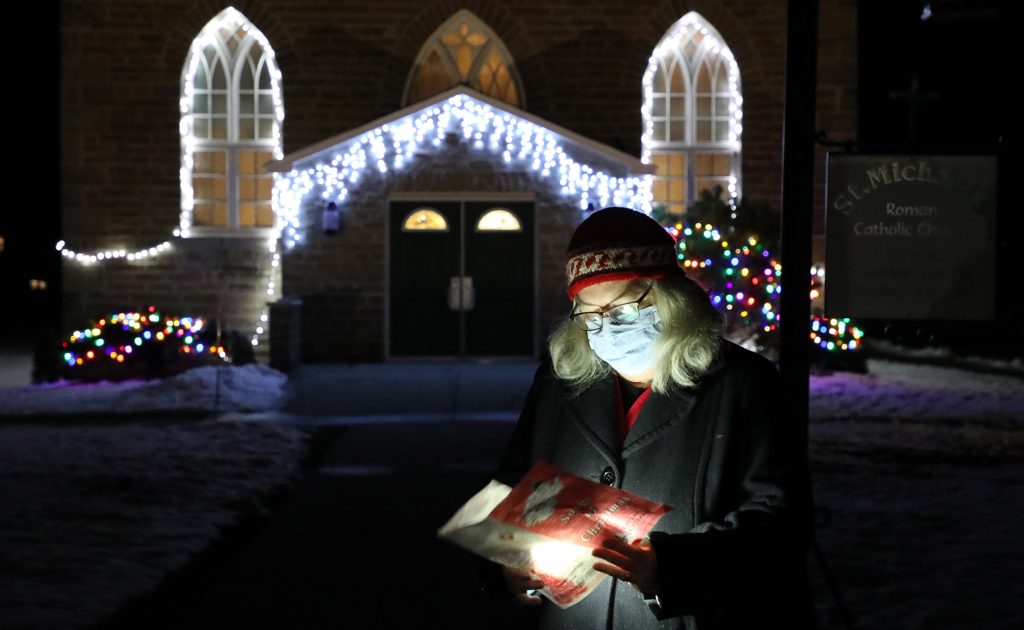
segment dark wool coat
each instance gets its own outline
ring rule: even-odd
[[[658,560],[662,610],[656,616],[632,585],[608,578],[583,601],[563,611],[545,599],[539,627],[589,630],[600,629],[685,628],[689,630],[780,628],[788,630],[813,627],[813,614],[807,586],[806,561],[812,527],[810,489],[803,429],[786,413],[779,373],[769,360],[725,341],[718,358],[695,389],[676,389],[666,396],[652,392],[620,450],[616,438],[617,394],[613,375],[575,397],[553,374],[548,363],[540,365],[516,429],[495,477],[513,486],[536,459],[547,459],[565,471],[670,505],[673,510],[661,518],[649,535]]]

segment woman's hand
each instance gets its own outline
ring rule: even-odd
[[[519,569],[507,566],[502,566],[502,570],[507,587],[518,603],[526,605],[538,605],[542,603],[540,596],[527,594],[526,590],[540,589],[544,587],[544,583],[534,575],[531,571]]]
[[[602,546],[593,550],[592,555],[605,561],[595,563],[593,569],[630,583],[645,596],[653,596],[659,591],[657,561],[656,555],[648,539],[637,540],[630,544],[616,538],[611,538],[603,542]]]

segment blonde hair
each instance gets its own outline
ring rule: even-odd
[[[724,322],[699,284],[680,274],[654,281],[652,294],[662,325],[662,331],[655,345],[656,367],[651,389],[658,393],[666,393],[674,386],[692,389],[713,362],[719,350]],[[548,339],[548,347],[556,376],[567,383],[574,393],[580,393],[613,372],[611,367],[597,356],[590,347],[586,333],[567,318],[557,326]]]

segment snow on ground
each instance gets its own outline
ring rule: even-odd
[[[306,434],[297,429],[257,423],[198,422],[150,423],[140,422],[85,426],[12,424],[0,428],[0,559],[0,626],[7,628],[79,628],[94,624],[133,597],[152,592],[166,574],[180,568],[217,538],[221,530],[236,523],[241,515],[262,512],[261,498],[286,488],[296,477],[299,459],[306,448]]]
[[[56,383],[0,389],[0,578],[0,628],[83,628],[98,622],[132,598],[152,592],[167,574],[182,567],[243,516],[265,512],[264,500],[297,481],[299,461],[308,448],[308,433],[296,428],[264,423],[209,421],[153,421],[146,412],[265,411],[278,408],[284,400],[287,376],[265,366],[251,364],[221,368],[201,367],[165,380],[86,384]],[[87,422],[61,419],[71,413],[92,413]]]
[[[48,414],[98,413],[114,411],[121,413],[177,411],[263,411],[278,408],[284,399],[287,375],[263,365],[253,363],[239,366],[208,366],[192,369],[167,379],[135,380],[119,382],[79,383],[65,381],[0,389],[0,416]]]
[[[261,509],[260,498],[295,481],[298,461],[307,449],[307,435],[297,428],[268,422],[194,421],[145,421],[144,411],[213,409],[214,368],[201,368],[166,381],[83,385],[60,384],[0,389],[0,584],[0,617],[5,628],[70,628],[88,626],[134,596],[151,591],[165,574],[187,563],[242,513]],[[1024,613],[1018,604],[1024,576],[1024,545],[1020,533],[1020,515],[1024,513],[1024,375],[998,374],[888,360],[868,360],[866,374],[845,372],[812,376],[809,438],[816,503],[831,514],[831,522],[816,531],[821,550],[858,628],[959,629],[1024,627]],[[221,369],[218,411],[279,409],[286,394],[286,377],[266,367],[253,365]],[[820,565],[811,562],[818,614],[827,630],[842,629]],[[121,412],[118,421],[65,422],[57,416],[68,411]]]
[[[1024,582],[1024,540],[1020,532],[1020,515],[1024,513],[1024,377],[966,371],[947,367],[869,360],[867,374],[839,373],[811,378],[809,439],[815,502],[831,514],[831,523],[818,529],[815,536],[856,628],[914,630],[998,630],[1024,627],[1024,611],[1020,606],[1021,586]],[[819,563],[811,562],[820,619],[828,630],[843,628]]]

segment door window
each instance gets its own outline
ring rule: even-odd
[[[475,228],[477,232],[492,231],[501,232],[499,231],[521,232],[523,228],[518,217],[506,208],[495,208],[484,213],[477,222]]]
[[[423,207],[415,210],[407,215],[403,222],[402,231],[448,231],[449,227],[445,217],[432,208]]]

